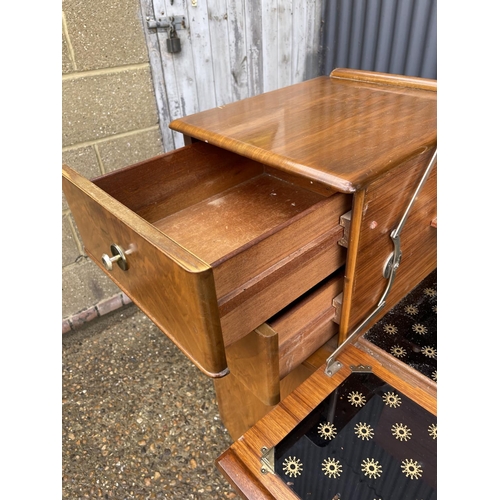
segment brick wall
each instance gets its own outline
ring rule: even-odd
[[[142,26],[139,0],[62,0],[62,39],[62,162],[89,178],[126,166],[162,153],[163,149],[145,38]],[[119,290],[85,254],[74,220],[63,194],[62,208],[62,318],[68,318],[118,294]]]

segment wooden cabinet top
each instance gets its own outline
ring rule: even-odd
[[[324,76],[192,115],[173,121],[169,127],[188,136],[223,148],[316,183],[345,192],[353,192],[408,159],[437,146],[437,86],[434,80],[354,70],[336,69],[328,76]]]

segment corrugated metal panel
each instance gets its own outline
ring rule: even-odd
[[[323,40],[323,60],[322,73],[327,74],[337,67],[344,67],[437,79],[437,0],[326,0]]]

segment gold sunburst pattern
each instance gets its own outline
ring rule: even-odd
[[[390,348],[392,349],[390,351],[392,355],[398,358],[400,358],[404,357],[407,353],[407,351],[403,348],[397,345],[394,346]]]
[[[336,436],[337,432],[337,431],[333,424],[329,422],[324,422],[326,423],[320,423],[318,427],[318,432],[321,437],[326,440],[330,440],[334,438]]]
[[[331,478],[331,477],[338,478],[342,472],[342,466],[339,461],[332,458],[326,458],[322,463],[322,469],[325,475]]]
[[[411,459],[404,459],[402,463],[401,467],[404,474],[411,479],[419,479],[422,475],[422,467],[418,462]]]
[[[288,475],[291,477],[296,477],[300,475],[303,469],[302,463],[299,458],[293,457],[289,457],[283,461],[283,469],[286,475]]]
[[[421,324],[415,324],[413,325],[412,326],[412,330],[416,333],[420,335],[423,335],[427,333],[427,327]]]
[[[405,313],[412,316],[418,314],[419,311],[417,307],[413,305],[406,305],[404,309]]]
[[[410,366],[430,379],[432,371],[436,369],[437,350],[437,279],[436,270],[431,273],[413,290],[404,299],[391,309],[387,315],[369,329],[362,337],[396,358],[401,362]],[[426,350],[422,350],[422,346],[426,346]]]
[[[365,395],[364,397],[361,392],[353,391],[348,395],[348,399],[352,406],[361,407],[365,405],[366,401]]]
[[[387,324],[383,326],[383,330],[388,334],[393,335],[397,333],[398,332],[398,328],[395,325],[391,324]]]
[[[437,350],[434,348],[430,346],[425,346],[421,348],[421,352],[424,356],[435,359],[436,357],[437,359]]]
[[[435,424],[431,424],[428,428],[429,435],[431,436],[433,440],[437,439],[437,425]]]
[[[385,392],[382,398],[385,404],[393,408],[396,408],[400,406],[402,401],[399,395],[393,392]]]
[[[401,441],[406,441],[410,439],[412,435],[411,431],[407,426],[402,424],[396,423],[391,428],[392,433],[395,438]]]
[[[367,476],[373,479],[381,476],[382,472],[382,467],[379,462],[373,459],[368,458],[362,461],[361,468],[363,473]]]
[[[373,429],[370,425],[365,423],[360,422],[359,421],[354,428],[355,433],[357,437],[362,439],[363,440],[369,440],[373,438],[374,437],[374,433]]]

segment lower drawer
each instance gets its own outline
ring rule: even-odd
[[[226,348],[227,361],[232,377],[239,385],[244,386],[249,393],[267,406],[277,404],[282,398],[282,382],[300,365],[326,343],[335,337],[338,332],[338,325],[332,321],[337,311],[333,305],[333,299],[341,292],[343,284],[343,273],[341,269],[317,285],[253,331]],[[292,385],[297,378],[297,373],[285,383],[285,387]]]
[[[333,321],[334,317],[338,312],[333,304],[334,298],[342,292],[343,286],[343,273],[338,271],[335,275],[322,282],[309,292],[272,318],[267,323],[278,334],[279,364],[279,375],[281,380],[324,344],[338,333],[338,324]]]
[[[345,263],[346,249],[337,244],[343,230],[339,223],[340,216],[351,208],[351,196],[297,185],[259,163],[205,143],[196,143],[155,158],[111,173],[90,181],[68,167],[63,166],[63,189],[88,254],[108,275],[205,374],[217,377],[227,373],[225,348],[243,337]]]

